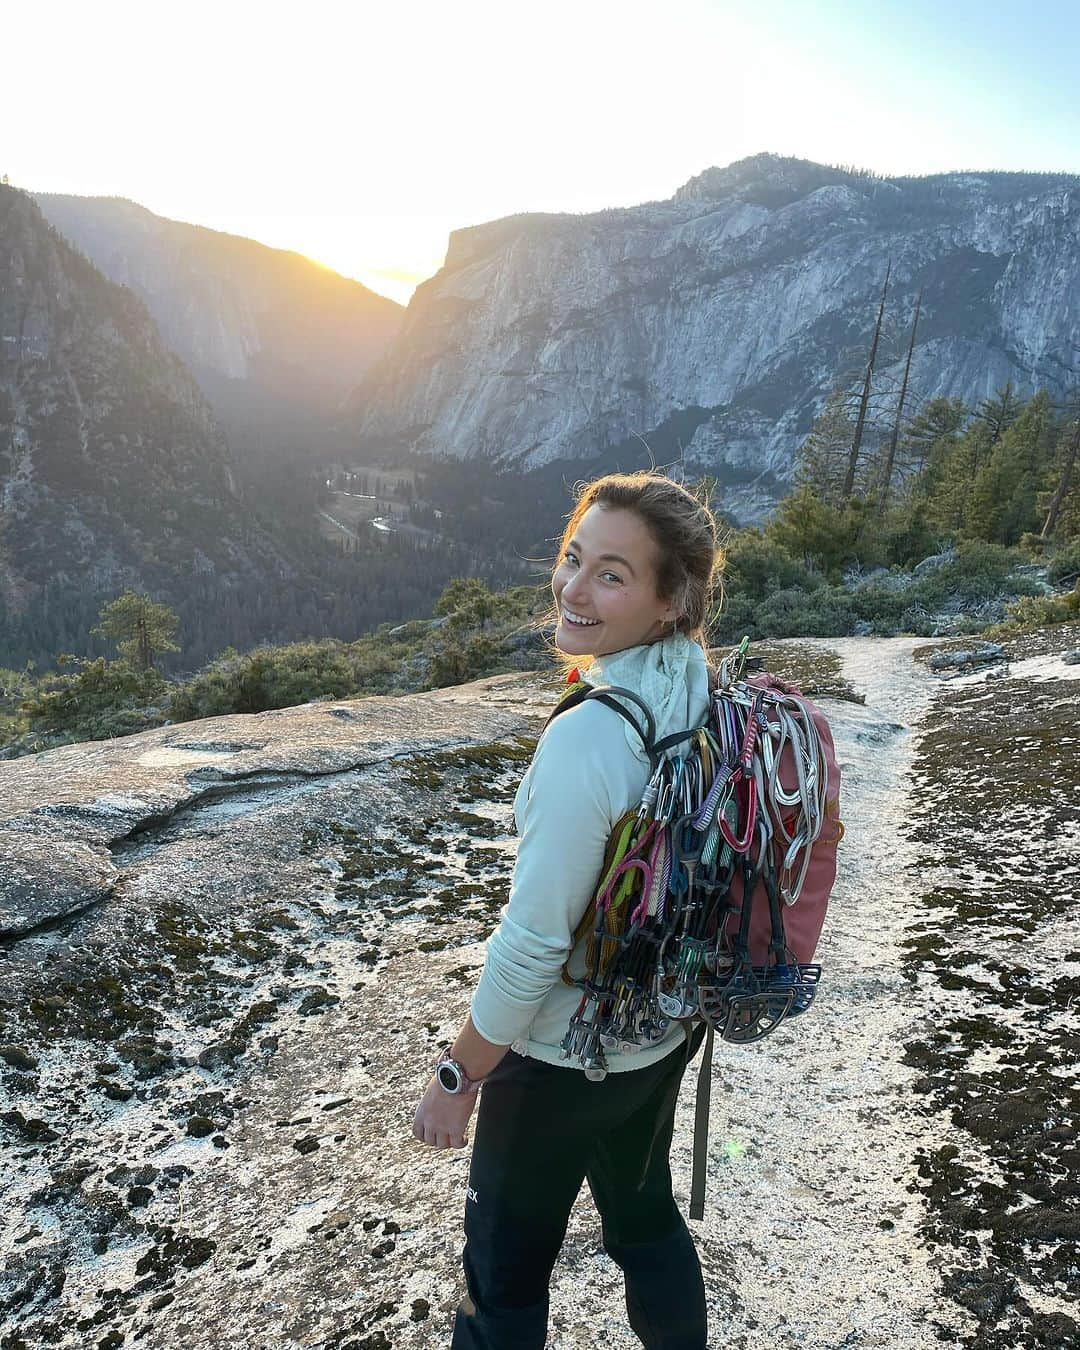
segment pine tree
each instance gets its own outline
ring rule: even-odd
[[[809,486],[819,499],[826,503],[836,503],[841,497],[845,458],[852,441],[855,425],[851,407],[852,396],[848,390],[837,387],[829,396],[824,408],[813,424],[809,433],[796,453],[795,476],[796,484]]]
[[[120,656],[143,672],[153,667],[155,654],[168,651],[178,652],[182,649],[171,641],[179,622],[178,616],[167,606],[153,601],[149,596],[137,593],[129,588],[119,597],[103,606],[99,615],[100,623],[90,630],[91,634],[111,638],[116,641]]]
[[[992,448],[1008,428],[1015,421],[1024,405],[1014,390],[1013,384],[1010,379],[993,397],[983,400],[976,412],[976,417],[986,424],[989,433],[988,448]]]
[[[842,566],[858,555],[857,543],[863,524],[863,502],[856,500],[841,507],[826,504],[810,484],[804,483],[780,503],[777,513],[766,526],[765,535],[770,542],[780,545],[791,557],[805,560],[831,574],[836,574]]]
[[[1052,466],[1056,484],[1046,508],[1047,512],[1041,532],[1042,539],[1049,539],[1057,528],[1062,509],[1068,498],[1073,485],[1073,476],[1080,447],[1080,415],[1076,415],[1070,428],[1067,420],[1060,437],[1058,461]]]
[[[948,451],[954,448],[970,415],[962,400],[940,397],[930,401],[912,420],[905,432],[901,446],[901,459],[916,475],[915,487],[924,487],[924,476],[933,474],[935,465],[940,465]]]
[[[935,445],[919,488],[919,495],[925,502],[925,516],[928,526],[940,535],[951,536],[964,526],[975,469],[977,430],[972,426],[959,440],[942,440]]]
[[[989,456],[976,471],[962,530],[970,537],[1007,545],[1017,542],[1023,533],[1034,531],[1041,524],[1037,507],[1038,492],[1048,463],[1056,429],[1048,392],[1042,389],[1025,405],[1020,405],[1014,418],[1002,422],[992,439]]]

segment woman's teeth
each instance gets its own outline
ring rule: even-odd
[[[564,608],[562,612],[563,617],[566,622],[574,626],[592,626],[598,623],[598,620],[592,620],[575,614],[571,611]]]

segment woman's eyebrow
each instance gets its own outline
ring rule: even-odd
[[[613,561],[622,564],[631,574],[636,576],[634,569],[628,560],[620,555],[612,554],[603,554],[598,556],[598,561]],[[581,552],[580,545],[577,540],[571,540],[567,546]]]

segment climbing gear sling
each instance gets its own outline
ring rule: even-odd
[[[626,812],[613,827],[596,891],[576,931],[573,948],[585,942],[585,978],[574,979],[565,963],[562,980],[581,989],[583,996],[562,1044],[562,1057],[578,1059],[589,1079],[600,1081],[607,1073],[605,1050],[632,1053],[664,1037],[672,1019],[705,1024],[704,1054],[698,1075],[690,1217],[702,1218],[713,1037],[751,1044],[811,1007],[822,968],[813,959],[836,870],[836,849],[844,831],[838,815],[840,775],[829,725],[820,710],[793,687],[769,675],[746,674],[747,638],[723,660],[703,724],[656,739],[652,713],[637,693],[615,686],[593,687],[578,679],[548,720],[591,697],[612,708],[636,727],[650,762],[650,775],[640,803]]]

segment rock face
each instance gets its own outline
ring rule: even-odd
[[[399,1322],[437,1345],[456,1280],[454,1254],[439,1250],[455,1224],[432,1194],[459,1190],[464,1156],[434,1161],[408,1141],[409,1109],[429,1065],[464,1014],[484,939],[505,896],[510,804],[547,693],[505,676],[489,683],[406,698],[327,703],[167,728],[107,742],[65,747],[3,766],[0,805],[0,1137],[0,1303],[7,1346],[115,1344],[123,1331],[150,1346],[286,1345],[302,1323],[361,1332]],[[197,1306],[178,1291],[194,1278],[205,1290]],[[107,1254],[106,1294],[96,1268]]]
[[[264,533],[249,526],[225,442],[207,402],[186,368],[162,341],[150,315],[132,292],[109,281],[50,227],[29,195],[0,185],[0,609],[40,626],[49,622],[42,590],[71,613],[85,600],[93,615],[103,594],[130,585],[168,595],[202,577],[253,581],[284,564],[279,549]]]
[[[0,1293],[5,1349],[137,1345],[150,1349],[429,1350],[446,1346],[456,1299],[468,1152],[434,1152],[411,1140],[409,1123],[435,1057],[461,1023],[512,868],[511,800],[544,714],[560,690],[553,679],[512,675],[410,697],[318,702],[254,716],[225,717],[53,750],[0,766],[0,853],[20,870],[0,867],[0,913],[23,916],[0,942]],[[843,769],[841,866],[819,952],[825,973],[812,1012],[754,1046],[716,1045],[706,1218],[694,1228],[705,1276],[712,1344],[760,1350],[825,1350],[849,1343],[927,1350],[927,1328],[952,1343],[1075,1345],[1070,1160],[1075,1161],[1076,1032],[1068,1014],[1080,986],[1074,936],[1074,692],[1056,655],[1019,660],[988,717],[982,685],[941,685],[913,655],[918,638],[778,643],[771,667],[805,682],[852,680],[867,703],[824,699]],[[601,1253],[599,1224],[586,1190],[575,1207],[553,1282],[550,1344],[564,1350],[632,1350],[618,1271]],[[676,1199],[687,1204],[694,1074],[684,1082],[671,1157]],[[1021,836],[985,828],[1019,803],[1032,827]],[[913,804],[911,770],[920,723],[924,780]],[[952,716],[959,715],[965,753],[957,761]],[[79,912],[62,913],[63,888],[71,887]],[[31,911],[26,896],[36,889],[50,904]],[[1045,745],[1031,732],[1052,717]]]
[[[790,469],[794,451],[834,384],[862,373],[887,263],[892,262],[887,341],[879,387],[896,384],[916,295],[924,293],[911,385],[918,397],[955,396],[974,404],[1009,380],[1026,393],[1044,384],[1059,393],[1080,331],[1080,290],[1064,281],[1080,267],[1080,179],[1066,175],[957,174],[887,180],[763,154],[700,174],[667,201],[585,215],[524,214],[453,232],[443,270],[417,290],[396,343],[361,386],[356,425],[370,446],[463,457],[486,456],[531,468],[555,459],[587,459],[640,435],[661,451],[708,468],[732,486],[726,503],[744,518],[756,518],[772,504]]]
[[[269,428],[274,425],[266,404],[295,421],[301,416],[324,430],[341,400],[396,334],[404,311],[400,305],[296,253],[268,247],[254,241],[161,217],[126,199],[36,193],[37,201],[48,220],[110,279],[129,287],[142,299],[168,344],[192,370],[221,419]]]

